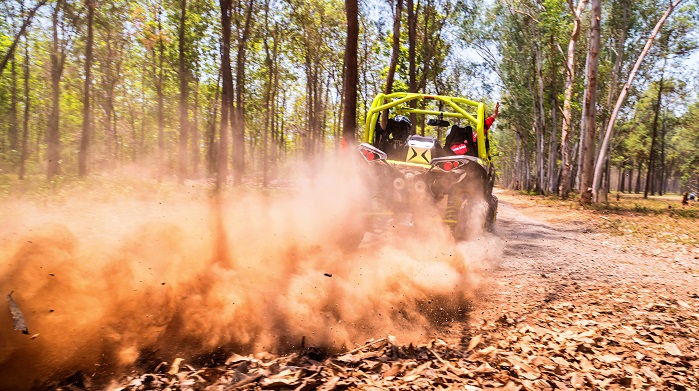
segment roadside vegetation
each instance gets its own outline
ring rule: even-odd
[[[662,196],[650,196],[645,200],[641,194],[622,193],[610,195],[608,202],[584,206],[576,199],[562,200],[557,196],[542,196],[509,190],[502,190],[498,196],[526,211],[535,213],[544,209],[548,211],[553,207],[562,213],[553,213],[549,220],[560,222],[586,222],[613,235],[622,236],[635,243],[651,240],[663,244],[674,243],[684,245],[699,246],[699,200],[689,201],[689,205],[682,205],[682,194],[666,194]]]

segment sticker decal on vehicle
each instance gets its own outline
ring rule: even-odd
[[[429,148],[424,148],[413,146],[409,146],[408,154],[407,155],[406,162],[410,162],[424,164],[429,164],[431,160],[431,153]]]

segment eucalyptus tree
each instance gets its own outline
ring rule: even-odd
[[[573,22],[572,30],[570,36],[567,52],[567,59],[565,69],[566,74],[565,89],[565,95],[563,107],[563,115],[561,135],[561,154],[562,158],[561,167],[561,178],[560,183],[559,196],[564,199],[568,197],[570,189],[571,160],[570,157],[570,133],[572,118],[572,102],[575,78],[576,58],[576,49],[577,41],[581,31],[581,16],[587,4],[587,0],[578,0],[578,4],[574,5],[572,1],[568,2]]]
[[[602,162],[604,161],[607,149],[618,113],[625,99],[629,89],[642,63],[645,56],[653,43],[655,37],[662,26],[673,11],[679,4],[683,0],[676,0],[669,4],[668,8],[656,24],[647,41],[633,68],[629,74],[629,77],[622,89],[617,100],[606,128],[605,135],[595,169],[594,178],[592,185],[592,190],[596,196],[599,190],[600,180],[602,169]]]
[[[598,73],[600,46],[601,1],[602,0],[591,0],[591,9],[590,42],[588,62],[587,79],[585,99],[585,110],[586,120],[585,137],[581,142],[583,146],[582,151],[583,159],[581,168],[580,202],[584,204],[592,202],[592,193],[591,189],[593,176],[595,148],[594,148],[596,125],[596,112]]]

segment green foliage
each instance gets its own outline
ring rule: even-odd
[[[537,157],[534,113],[538,103],[537,82],[544,82],[545,150],[547,154],[553,128],[560,134],[565,72],[565,53],[574,22],[567,1],[557,0],[482,3],[470,0],[416,1],[416,74],[420,91],[463,96],[488,102],[490,112],[496,99],[503,102],[491,144],[500,178],[508,178],[517,166],[533,171]],[[245,108],[245,145],[248,162],[255,174],[265,156],[272,165],[279,165],[298,150],[310,148],[315,152],[336,147],[341,124],[344,49],[346,24],[343,0],[255,0],[234,2],[231,45],[235,95],[240,91]],[[94,33],[89,167],[95,174],[131,164],[142,165],[157,159],[167,176],[178,162],[179,116],[179,28],[180,0],[105,0],[96,2]],[[699,109],[687,81],[692,78],[678,64],[696,51],[696,3],[684,3],[663,28],[631,91],[615,130],[611,160],[615,166],[637,166],[647,160],[654,105],[663,60],[667,58],[662,117],[666,130],[666,162],[673,175],[682,178],[682,186],[699,186],[696,126]],[[184,48],[189,95],[187,103],[190,134],[188,149],[200,153],[200,162],[215,157],[220,127],[220,2],[213,0],[187,0]],[[604,3],[598,99],[600,119],[608,118],[611,104],[623,81],[663,9],[657,2],[617,0]],[[84,0],[70,0],[61,20],[70,43],[61,82],[60,119],[63,172],[69,177],[77,172],[83,117],[87,17]],[[50,74],[51,10],[54,2],[50,2],[29,28],[30,73],[27,164],[29,174],[40,175],[46,167],[46,131],[51,102]],[[373,97],[384,88],[392,41],[392,2],[360,2],[359,79],[358,116],[360,123]],[[572,149],[579,134],[589,19],[586,12],[577,46],[572,108]],[[16,88],[18,123],[23,123],[23,38],[15,55],[17,80],[13,82],[7,68],[0,77],[0,118],[10,118],[12,88]],[[0,55],[5,53],[20,22],[19,6],[35,4],[29,0],[5,1],[0,18]],[[399,61],[393,91],[407,91],[409,82],[407,10],[403,10]],[[9,122],[0,120],[0,168],[5,173],[17,174],[20,150],[8,151]],[[248,4],[252,4],[251,33],[244,42],[240,42]],[[237,80],[236,52],[245,48],[244,80]],[[159,140],[159,91],[162,95],[163,140]],[[535,48],[541,53],[541,76],[537,73]],[[619,55],[623,61],[614,83],[615,61]],[[197,145],[190,136],[198,134]],[[160,77],[162,47],[162,84]]]

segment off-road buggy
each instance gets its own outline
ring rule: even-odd
[[[371,205],[365,224],[366,230],[379,230],[391,226],[413,226],[423,224],[434,224],[436,219],[447,225],[456,239],[462,239],[476,233],[493,230],[497,212],[497,198],[493,195],[494,171],[489,152],[489,140],[485,131],[485,107],[483,103],[457,97],[408,93],[393,93],[388,95],[380,94],[375,98],[368,113],[365,128],[365,141],[356,147],[368,166],[366,172],[369,185]],[[447,144],[443,148],[440,141],[442,133],[447,133],[446,144],[455,139],[466,140],[470,143],[467,154],[456,156]],[[411,125],[406,116],[411,116],[424,120],[433,134],[436,129],[437,137],[411,134]],[[389,116],[382,128],[381,116]],[[357,245],[365,232],[355,238]],[[461,124],[452,124],[448,119]]]

